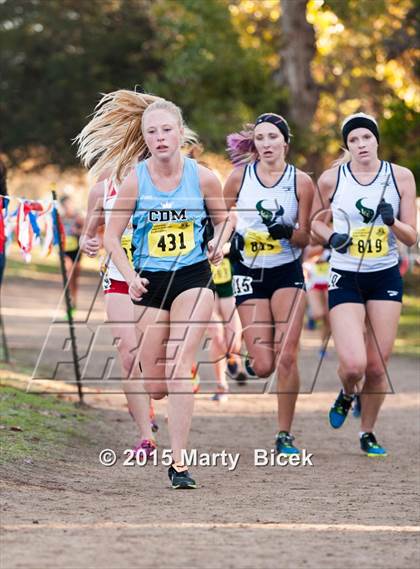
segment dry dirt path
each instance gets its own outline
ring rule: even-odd
[[[41,462],[9,464],[2,471],[2,539],[1,568],[116,568],[145,567],[252,568],[334,568],[349,564],[369,568],[417,567],[419,560],[418,505],[419,483],[419,429],[418,368],[414,359],[394,357],[388,369],[396,394],[388,396],[376,431],[391,453],[387,460],[370,460],[360,454],[357,442],[358,422],[351,417],[341,431],[333,432],[327,424],[327,410],[337,391],[334,354],[322,366],[313,394],[300,396],[294,430],[299,445],[313,454],[313,467],[254,466],[254,448],[271,449],[275,430],[275,396],[246,394],[232,395],[226,404],[216,405],[206,394],[197,397],[190,444],[201,453],[226,451],[241,454],[236,470],[230,471],[224,466],[192,468],[200,488],[193,492],[175,492],[169,488],[165,466],[123,467],[122,451],[133,444],[134,430],[120,395],[87,396],[87,401],[95,406],[98,420],[87,434],[86,444],[70,446],[63,455]],[[52,278],[37,280],[7,279],[3,294],[3,311],[12,354],[29,367],[34,365],[45,338],[59,294],[59,283]],[[315,335],[305,334],[300,365],[304,389],[309,392],[318,363]],[[157,406],[160,427],[158,441],[160,450],[169,446],[165,417],[165,402]],[[116,466],[107,469],[99,463],[98,454],[104,448],[112,448],[120,455]],[[87,308],[95,280],[85,275],[82,280],[82,310]],[[99,323],[102,316],[102,301],[99,297],[88,325]],[[96,346],[98,367],[109,350],[106,341]],[[211,381],[211,370],[203,366],[202,377]],[[258,380],[246,387],[247,391],[258,391]]]

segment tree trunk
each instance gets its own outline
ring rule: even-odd
[[[306,21],[306,10],[307,0],[281,0],[282,15],[280,20],[282,33],[282,47],[280,51],[282,68],[277,77],[278,82],[289,89],[290,97],[290,116],[292,120],[299,129],[308,128],[311,124],[318,102],[319,93],[311,72],[311,64],[316,52],[315,33],[313,27]]]

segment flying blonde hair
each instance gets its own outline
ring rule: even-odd
[[[95,178],[106,169],[111,172],[109,177],[120,183],[135,163],[150,156],[149,150],[145,142],[142,129],[145,115],[154,110],[164,110],[170,112],[176,117],[179,127],[184,129],[182,146],[198,143],[198,137],[196,133],[187,127],[184,123],[181,110],[172,102],[150,94],[121,89],[104,95],[96,106],[92,118],[75,139],[78,146],[77,155]]]

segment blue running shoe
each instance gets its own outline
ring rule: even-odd
[[[227,368],[230,374],[233,376],[237,375],[239,367],[237,362],[234,357],[230,354],[226,354],[227,362]]]
[[[352,414],[354,418],[359,418],[361,415],[361,400],[360,395],[355,395],[353,404],[352,409]]]
[[[321,348],[319,351],[319,357],[320,355],[321,359],[330,357],[328,355],[327,349]]]
[[[285,431],[280,431],[276,436],[275,444],[276,446],[276,450],[279,454],[298,455],[300,454],[300,450],[296,447],[293,444],[294,437],[289,433]]]
[[[315,330],[316,328],[316,322],[313,318],[309,317],[307,321],[307,329],[310,330]]]
[[[380,445],[378,443],[374,434],[372,433],[364,433],[360,438],[360,445],[362,450],[366,453],[368,457],[386,457],[388,453],[386,449]]]
[[[245,358],[244,364],[247,374],[251,377],[257,377],[257,376],[253,368],[252,367],[248,353]]]
[[[331,408],[329,412],[329,420],[330,424],[334,429],[338,429],[342,426],[346,418],[354,400],[354,396],[349,396],[344,394],[343,390],[341,390],[334,404]]]

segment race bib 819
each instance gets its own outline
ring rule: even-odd
[[[376,226],[372,227],[360,228],[352,230],[351,234],[352,240],[352,244],[349,251],[351,256],[367,258],[376,258],[386,256],[388,253],[388,228],[385,226]]]

